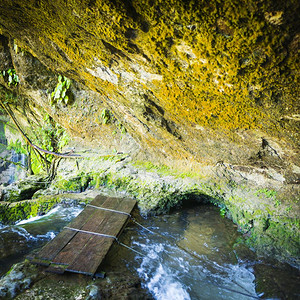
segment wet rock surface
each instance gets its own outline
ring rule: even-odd
[[[17,264],[13,266],[9,273],[0,279],[0,293],[1,299],[60,299],[64,300],[77,299],[95,300],[106,299],[153,299],[148,292],[141,288],[141,283],[139,278],[131,274],[125,270],[122,272],[110,272],[105,279],[94,279],[88,276],[76,274],[67,273],[63,275],[57,275],[45,272],[45,268],[33,265],[28,261]]]
[[[41,176],[30,176],[25,179],[15,182],[8,186],[4,187],[2,187],[2,196],[1,200],[5,202],[15,202],[27,199],[31,199],[35,192],[46,187],[47,183],[45,177]]]

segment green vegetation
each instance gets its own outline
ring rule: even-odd
[[[10,141],[7,147],[8,150],[13,150],[18,154],[27,154],[27,148],[25,143],[24,145],[24,142],[19,140],[19,139],[14,140],[16,141]]]
[[[54,152],[60,152],[65,145],[69,142],[69,137],[66,131],[52,119],[46,112],[43,120],[40,124],[30,123],[31,125],[30,130],[27,130],[26,135],[31,141],[35,145],[43,149]],[[37,152],[32,150],[23,139],[21,140],[17,139],[15,142],[10,141],[9,144],[8,149],[12,149],[18,153],[26,154],[29,162],[28,165],[30,169],[29,171],[34,174],[38,174],[42,172],[49,172],[49,165],[53,162],[54,158],[52,154],[44,154],[44,156]]]
[[[103,111],[101,113],[102,123],[103,125],[108,124],[112,121],[114,117],[112,113],[107,109],[103,109]]]
[[[13,224],[21,220],[28,219],[32,217],[36,216],[42,213],[46,213],[54,207],[62,200],[57,196],[50,197],[46,197],[35,200],[22,201],[12,204],[0,204],[0,222],[6,224]]]
[[[102,124],[104,125],[111,124],[115,124],[120,132],[121,134],[125,134],[127,131],[124,125],[117,120],[111,111],[107,109],[103,109],[101,113]],[[117,132],[115,129],[112,133],[112,134],[116,134]]]
[[[146,170],[147,171],[153,172],[157,173],[161,175],[168,175],[173,176],[176,178],[180,178],[182,179],[187,178],[200,179],[204,179],[204,176],[198,173],[190,171],[186,172],[184,172],[181,170],[176,169],[168,167],[167,165],[161,164],[153,164],[152,162],[146,161],[141,161],[137,160],[132,163],[132,165]]]
[[[29,136],[36,145],[43,149],[54,152],[60,152],[65,145],[69,142],[69,136],[65,130],[59,125],[46,113],[43,122],[39,126],[35,127],[29,135]],[[41,162],[40,156],[36,152],[32,152],[31,158],[32,166],[32,170],[34,174],[39,174],[42,170],[47,172],[47,166]],[[51,163],[55,158],[50,154],[44,154],[45,158]]]
[[[58,124],[54,121],[52,117],[47,114],[45,114],[43,122],[40,126],[35,128],[33,133],[31,137],[32,137],[33,141],[37,143],[37,145],[41,147],[50,151],[57,152],[61,151],[64,146],[69,142],[69,137],[65,130]]]
[[[262,195],[266,196],[268,198],[275,198],[277,194],[277,192],[273,190],[265,189],[260,189],[255,192],[255,193],[257,196]]]
[[[73,192],[81,192],[87,189],[91,180],[90,174],[80,173],[75,176],[67,178],[57,178],[53,185],[54,188],[60,190],[58,191]]]
[[[70,90],[71,82],[71,80],[64,76],[59,75],[58,78],[58,82],[55,89],[51,94],[51,99],[50,104],[54,106],[55,105],[58,103],[61,103],[67,105],[71,103],[73,99],[73,96]]]
[[[146,170],[151,172],[155,172],[162,175],[168,175],[166,174],[173,175],[174,173],[172,169],[171,169],[167,166],[162,164],[158,165],[152,163],[148,161],[137,161],[133,162],[133,165],[137,167],[142,168]]]
[[[9,87],[10,85],[17,86],[19,82],[19,78],[17,74],[16,73],[15,69],[10,69],[6,70],[5,72],[5,70],[0,73],[0,74],[7,80]]]
[[[225,218],[226,212],[227,211],[225,207],[221,207],[220,210],[220,214],[223,218],[224,216]]]

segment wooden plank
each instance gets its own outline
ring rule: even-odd
[[[45,266],[49,266],[51,262],[48,260],[43,260],[34,258],[30,258],[31,263],[33,264]]]
[[[77,233],[74,231],[66,230],[62,230],[53,240],[46,244],[38,254],[36,258],[50,260],[54,259],[54,258],[69,242]],[[97,212],[91,207],[87,206],[70,224],[69,226],[77,228],[81,228],[89,218],[93,218],[93,214]],[[108,197],[98,196],[91,202],[96,206],[102,206],[106,207],[105,203],[110,202]]]
[[[66,269],[66,271],[85,274],[92,276],[96,271],[99,265],[103,260],[114,241],[114,239],[107,238],[98,236],[95,236],[89,243],[89,247],[85,247],[81,252]],[[93,248],[89,248],[92,244]]]
[[[62,265],[58,265],[52,264],[46,269],[46,273],[47,272],[58,274],[63,274],[65,272],[66,268],[66,266]]]
[[[46,245],[39,253],[35,260],[38,264],[38,261],[47,260],[51,262],[50,266],[47,270],[51,272],[60,273],[67,271],[93,275],[104,258],[115,240],[114,238],[105,237],[92,234],[74,231],[65,228],[60,234]],[[127,222],[128,215],[99,209],[89,206],[87,206],[67,227],[114,236],[118,236]],[[91,205],[128,213],[130,214],[136,203],[134,199],[97,196],[91,203]]]
[[[92,235],[86,244],[74,259],[70,265],[66,270],[75,271],[81,271],[85,273],[89,273],[93,274],[97,269],[100,263],[106,255],[115,240],[116,239]],[[127,219],[127,216],[116,216],[115,214],[110,217],[109,223],[107,223],[105,228],[100,228],[102,229],[96,231],[105,230],[105,234],[116,236],[118,235],[120,231],[122,226]]]
[[[70,231],[75,233],[75,234],[72,240],[58,253],[56,257],[52,259],[52,261],[59,264],[60,263],[70,264],[73,260],[76,253],[79,253],[91,237],[89,234],[74,231],[69,229],[64,229]],[[97,232],[98,227],[102,224],[108,222],[109,218],[111,217],[113,213],[100,210],[93,209],[97,211],[94,211],[93,218],[89,219],[87,223],[83,224],[82,228],[68,226],[74,228],[80,229],[88,231]]]
[[[79,254],[72,263],[66,270],[73,272],[82,272],[86,274],[94,274],[102,261],[111,247],[115,239],[110,238],[106,238],[97,236],[91,236],[88,242]],[[128,217],[126,215],[122,215],[115,213],[110,217],[109,222],[105,223],[105,228],[99,227],[97,232],[99,232],[118,237],[126,222]],[[118,210],[121,207],[124,212],[130,213],[134,207],[136,202],[131,201],[125,202],[125,201],[118,206]]]
[[[81,228],[82,230],[100,233],[112,235],[113,234],[107,233],[106,227],[112,222],[119,219],[124,223],[128,217],[125,215],[107,211],[94,208],[95,212],[93,215],[93,218],[89,219]],[[82,250],[89,241],[95,238],[95,235],[91,235],[84,233],[78,232],[73,238],[69,244],[63,249],[59,253],[53,260],[53,262],[59,264],[59,263],[70,264],[73,262],[76,257]],[[119,199],[111,198],[110,206],[106,206],[106,208],[114,209],[123,211],[128,210],[128,204],[126,200],[120,202]],[[117,229],[119,232],[120,228]]]

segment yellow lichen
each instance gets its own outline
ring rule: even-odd
[[[24,9],[25,23],[29,22],[39,36],[39,41],[34,40],[36,55],[46,55],[49,66],[62,71],[75,70],[76,78],[97,91],[129,106],[131,100],[122,96],[128,86],[116,85],[91,75],[86,69],[93,67],[96,59],[109,69],[114,61],[119,65],[119,69],[135,74],[134,81],[140,87],[151,92],[170,119],[181,125],[196,125],[234,132],[237,129],[254,129],[261,128],[268,132],[277,133],[281,115],[296,113],[298,108],[296,100],[299,95],[299,54],[297,48],[296,28],[293,21],[299,2],[291,0],[284,4],[277,0],[274,11],[272,3],[259,3],[253,0],[247,2],[239,0],[233,1],[192,1],[188,3],[178,0],[159,1],[141,0],[128,1],[116,0],[77,1],[73,0],[67,2],[40,0],[38,6],[33,0],[27,1],[26,5],[20,0],[16,0],[14,6],[18,3]],[[147,86],[134,66],[138,64],[149,73],[161,75],[163,80],[154,80]],[[280,19],[280,23],[271,19],[274,14]],[[3,4],[11,5],[8,0]],[[288,130],[296,131],[289,126]]]

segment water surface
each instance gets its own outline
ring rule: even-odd
[[[220,216],[218,208],[208,205],[194,205],[196,206],[183,208],[168,215],[152,217],[147,219],[142,219],[136,211],[136,219],[144,228],[132,222],[127,225],[120,239],[125,244],[133,248],[137,253],[115,244],[98,271],[106,271],[108,276],[113,273],[126,277],[126,274],[134,274],[140,278],[143,287],[149,291],[154,299],[162,300],[217,299],[300,299],[299,282],[299,270],[285,264],[259,258],[241,243],[243,237],[237,230],[236,226],[229,220]],[[23,260],[30,251],[39,248],[52,238],[81,211],[81,207],[65,207],[59,206],[46,215],[21,222],[13,226],[0,226],[0,275],[4,274],[15,263]]]
[[[277,262],[264,260],[256,257],[254,253],[242,244],[242,236],[237,230],[236,226],[229,220],[220,216],[219,209],[209,205],[199,205],[182,209],[169,215],[152,217],[144,220],[139,220],[143,226],[158,234],[151,233],[133,223],[129,225],[122,236],[122,242],[130,246],[141,254],[134,253],[120,246],[115,246],[115,252],[111,252],[107,259],[105,268],[108,273],[110,269],[119,269],[122,263],[132,272],[136,272],[143,281],[143,286],[149,290],[155,299],[163,300],[212,299],[235,299],[239,300],[258,299],[300,299],[299,278],[299,271],[286,264],[281,264]]]

